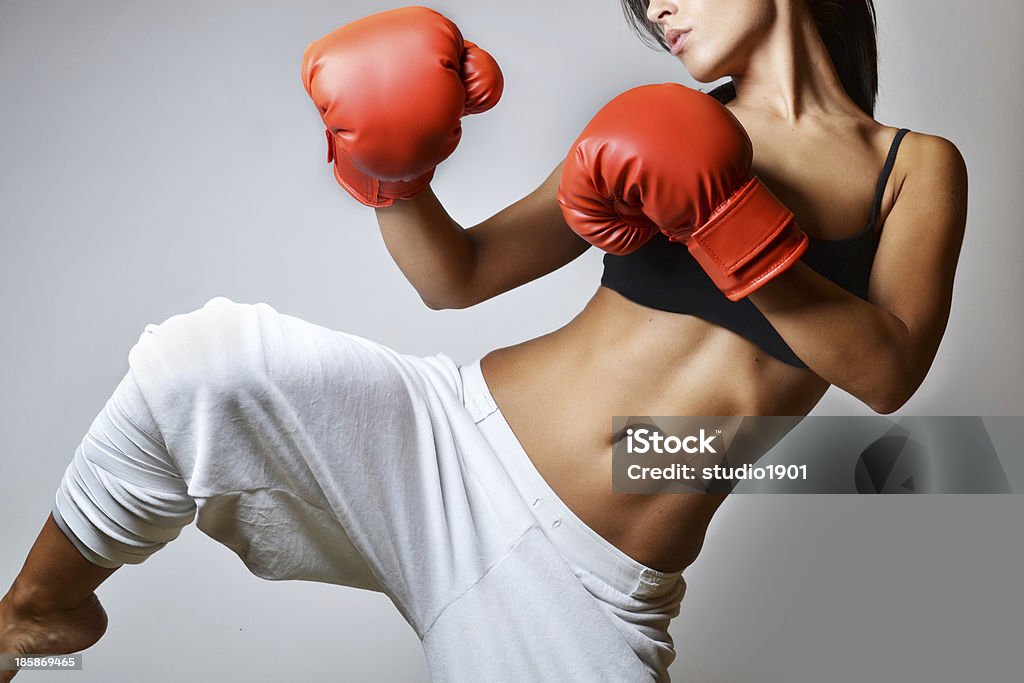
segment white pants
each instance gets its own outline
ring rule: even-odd
[[[665,681],[674,652],[667,630],[686,588],[680,572],[661,573],[635,562],[582,523],[553,492],[534,467],[491,397],[477,362],[459,368],[446,354],[424,357],[402,354],[369,340],[280,314],[266,304],[244,305],[216,297],[199,310],[147,327],[129,354],[130,369],[76,451],[56,495],[53,517],[84,556],[105,567],[142,562],[195,519],[200,530],[233,550],[253,574],[269,580],[302,579],[382,591],[390,597],[422,641],[433,681],[561,681],[600,682]]]

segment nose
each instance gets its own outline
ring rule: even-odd
[[[675,3],[664,0],[652,0],[649,4],[647,10],[647,17],[651,23],[658,24],[662,22],[667,16],[671,16],[675,14],[677,10]]]

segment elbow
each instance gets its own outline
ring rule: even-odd
[[[927,372],[927,365],[921,366],[919,354],[915,353],[910,342],[909,331],[901,321],[897,321],[896,336],[888,339],[895,339],[878,348],[871,356],[870,375],[873,379],[871,389],[863,401],[875,412],[882,415],[889,415],[899,410],[910,400],[922,383]]]
[[[459,280],[431,281],[428,286],[415,288],[424,305],[434,311],[466,309],[480,302],[477,292],[470,284],[467,277]]]
[[[421,302],[431,310],[439,311],[444,310],[456,310],[468,308],[474,304],[464,298],[460,298],[452,296],[443,297],[429,296],[420,293]]]
[[[900,409],[906,404],[916,391],[917,386],[903,383],[893,383],[888,385],[879,393],[866,402],[869,407],[875,412],[882,415],[888,415],[894,413]]]
[[[873,401],[868,403],[869,407],[876,413],[882,415],[889,415],[897,411],[907,402],[896,399],[890,399],[886,398]]]
[[[421,300],[427,308],[436,311],[456,309],[456,306],[450,305],[450,303],[436,299],[433,299],[421,296]]]
[[[437,299],[430,298],[420,293],[420,298],[423,304],[428,308],[432,310],[438,311],[447,309],[448,307],[445,303]]]
[[[482,296],[480,290],[464,285],[439,288],[432,292],[417,291],[422,301],[431,310],[460,310],[469,308],[489,298]]]

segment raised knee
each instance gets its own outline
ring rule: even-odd
[[[248,391],[265,380],[265,373],[259,316],[268,312],[258,310],[257,305],[272,311],[266,304],[253,305],[237,303],[223,297],[216,297],[197,310],[172,316],[158,325],[148,325],[129,354],[129,364],[140,387],[149,399],[155,394],[171,393],[179,400],[196,400],[198,393],[216,397]]]

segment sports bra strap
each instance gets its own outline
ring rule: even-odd
[[[900,143],[905,134],[910,130],[902,127],[896,134],[891,145],[884,165],[877,184],[876,189],[870,222],[873,230],[878,228],[876,224],[878,213],[880,209],[883,194],[893,167]]]

